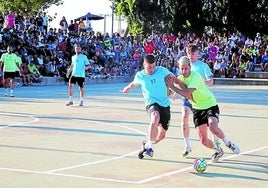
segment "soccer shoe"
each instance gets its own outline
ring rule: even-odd
[[[153,157],[154,151],[153,152],[152,148],[149,148],[148,150],[147,148],[145,154],[151,157]]]
[[[138,156],[139,159],[143,159],[144,157],[144,152],[146,152],[146,148],[145,147],[146,142],[145,139],[142,143],[142,145],[139,153]]]
[[[79,106],[83,106],[83,101],[80,101]]]
[[[215,163],[219,161],[219,160],[224,154],[223,150],[221,149],[223,148],[218,148],[217,150],[219,151],[215,152],[216,153],[212,155],[212,162],[216,162]]]
[[[4,94],[4,96],[8,96],[8,91],[5,91]]]
[[[239,147],[230,141],[228,145],[226,145],[233,153],[238,154],[240,153],[240,151]]]
[[[187,148],[189,147],[185,148],[185,149],[182,153],[183,158],[184,157],[189,156],[187,155],[191,152],[191,148]]]
[[[70,102],[66,104],[66,106],[70,106],[73,105],[73,102]]]
[[[10,97],[14,97],[14,93],[10,93]]]

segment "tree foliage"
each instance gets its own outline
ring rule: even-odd
[[[268,0],[191,0],[193,1],[185,0],[115,0],[115,11],[118,15],[122,15],[127,17],[129,28],[134,34],[149,33],[153,30],[158,30],[164,32],[175,32],[179,31],[188,32],[202,33],[207,25],[211,27],[216,31],[221,32],[234,32],[239,31],[246,34],[255,34],[256,32],[260,32],[264,34],[268,33]]]
[[[34,15],[41,11],[43,11],[50,7],[52,5],[58,5],[63,4],[63,0],[2,0],[4,1],[0,2],[0,11],[5,13],[5,14],[10,10],[17,13],[22,13],[30,15]]]

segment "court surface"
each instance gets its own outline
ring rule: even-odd
[[[181,115],[180,100],[172,101],[171,109],[172,113],[171,124],[165,140],[156,145],[153,158],[138,159],[137,154],[141,146],[141,142],[145,139],[149,120],[145,111],[140,88],[136,88],[126,95],[121,92],[126,83],[118,83],[114,84],[90,84],[85,86],[86,92],[84,107],[78,107],[78,88],[75,87],[74,106],[66,107],[67,99],[67,86],[37,86],[16,88],[14,98],[3,96],[3,88],[1,88],[0,107],[0,187],[7,188],[13,187],[20,188],[63,188],[83,188],[87,187],[98,188],[116,188],[120,187],[127,188],[133,187],[144,188],[176,188],[226,188],[230,187],[261,188],[268,186],[268,144],[267,140],[268,126],[268,86],[224,86],[216,85],[211,87],[218,101],[221,112],[220,125],[230,139],[240,146],[241,151],[239,155],[233,153],[222,143],[225,154],[220,163],[210,163],[210,157],[214,152],[201,145],[191,121],[191,140],[193,152],[186,158],[182,158],[181,153],[184,147],[180,128]],[[205,157],[208,162],[208,167],[205,173],[196,173],[193,167],[193,160],[198,157]]]

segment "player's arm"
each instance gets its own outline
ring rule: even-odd
[[[206,85],[208,86],[212,86],[214,84],[213,77],[209,77],[204,80]]]
[[[135,85],[134,81],[133,81],[130,83],[125,87],[124,88],[122,92],[124,93],[128,93],[130,89],[135,88],[136,87],[136,83]]]
[[[66,77],[69,78],[69,77],[71,73],[73,68],[73,64],[72,63],[67,71]]]
[[[172,90],[182,96],[188,99],[191,99],[192,101],[192,94],[195,89],[193,88],[188,88],[179,80],[175,77],[173,76],[167,76],[165,79],[167,86]]]
[[[0,59],[0,71],[2,71],[2,67],[3,63]]]

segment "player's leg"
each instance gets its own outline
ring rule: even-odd
[[[191,151],[190,138],[189,139],[190,134],[190,130],[189,119],[192,106],[186,98],[184,98],[182,99],[181,118],[182,118],[181,123],[181,129],[184,140],[184,145],[185,145],[184,149],[182,153],[183,156],[187,156]]]
[[[169,105],[168,107],[163,107],[159,106],[159,110],[158,112],[160,116],[159,125],[158,123],[157,129],[158,127],[158,132],[157,136],[155,140],[155,144],[159,142],[165,138],[167,130],[168,130],[169,126],[170,119],[171,117],[170,109]]]
[[[14,92],[15,82],[15,78],[14,80],[15,76],[15,71],[14,74],[10,79],[10,97],[14,97]]]
[[[79,78],[78,83],[79,86],[80,100],[79,106],[83,106],[84,100],[84,95],[85,93],[84,88],[84,84],[85,78]]]
[[[160,113],[159,105],[155,104],[150,105],[146,107],[146,110],[150,118],[150,121],[148,129],[148,139],[145,145],[146,150],[146,154],[152,157],[153,155],[154,146],[157,139],[157,137],[159,134],[158,126],[160,121]]]
[[[239,147],[229,140],[225,135],[222,129],[218,126],[219,116],[219,109],[217,104],[216,106],[212,107],[208,110],[208,122],[210,131],[220,139],[222,139],[226,146],[231,149],[231,151],[237,154],[241,151],[240,150]],[[215,145],[216,147],[221,148],[219,147]]]
[[[8,96],[9,92],[9,80],[10,78],[6,75],[9,73],[4,72],[3,82],[4,90],[4,96]]]
[[[76,78],[75,77],[71,77],[69,81],[68,91],[69,101],[66,105],[66,106],[70,106],[73,105],[73,90],[76,80]]]

